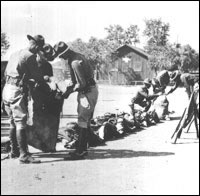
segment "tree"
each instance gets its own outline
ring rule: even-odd
[[[135,45],[140,42],[139,37],[139,29],[137,25],[130,25],[126,31],[125,30],[126,38],[126,42],[131,45],[133,44]]]
[[[87,43],[83,42],[82,39],[79,38],[75,40],[72,42],[68,44],[72,46],[70,47],[75,51],[80,53],[86,56],[87,58],[88,56],[88,52]]]
[[[118,47],[124,44],[128,44],[133,45],[133,44],[135,45],[140,42],[138,34],[139,33],[139,29],[137,25],[130,25],[126,30],[121,27],[120,25],[110,25],[109,27],[105,28],[108,34],[106,38],[108,40],[111,42],[115,43]]]
[[[148,45],[152,45],[153,44],[157,46],[164,46],[166,45],[168,41],[169,31],[170,26],[169,23],[165,23],[160,20],[162,19],[148,19],[150,20],[145,20],[145,25],[146,25],[145,29],[143,33],[148,39]]]
[[[7,33],[2,32],[2,29],[1,31],[1,57],[5,54],[10,45],[9,44],[8,38],[6,34]]]
[[[171,62],[174,57],[174,53],[172,45],[168,43],[169,29],[169,24],[167,23],[162,22],[161,19],[151,19],[149,20],[145,20],[145,25],[146,25],[145,29],[143,33],[147,38],[147,43],[145,47],[144,47],[146,51],[149,55],[150,56],[149,61],[150,66],[152,70],[154,70],[156,76],[158,71],[169,68],[171,66]]]
[[[157,46],[153,44],[145,47],[146,51],[149,55],[149,64],[152,70],[154,70],[156,76],[160,70],[167,69],[171,69],[172,62],[175,56],[175,52],[172,46],[173,45],[168,44],[164,46]]]
[[[174,64],[178,65],[179,69],[183,71],[183,72],[187,72],[192,71],[199,69],[199,53],[198,53],[193,49],[192,48],[189,44],[187,45],[182,46],[179,44],[178,43],[175,47],[175,56],[173,60],[173,64]]]
[[[111,42],[113,42],[117,44],[118,46],[118,47],[123,44],[124,44],[125,40],[125,32],[123,28],[119,25],[111,25],[108,27],[104,29],[106,30],[108,34],[106,38],[108,40]]]

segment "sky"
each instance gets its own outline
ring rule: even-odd
[[[37,2],[31,1],[1,1],[1,27],[2,31],[7,33],[11,46],[3,59],[7,59],[11,53],[19,49],[26,47],[28,43],[26,36],[28,34],[33,35],[40,34],[44,36],[46,42],[53,45],[59,41],[70,42],[80,37],[83,41],[87,41],[92,36],[99,38],[106,38],[106,33],[105,28],[111,25],[118,24],[125,28],[132,24],[138,26],[140,30],[140,34],[141,43],[136,46],[142,48],[146,41],[142,34],[145,27],[144,19],[156,19],[161,18],[163,22],[170,24],[169,41],[172,43],[190,44],[195,50],[199,51],[199,1],[80,1],[41,1]]]

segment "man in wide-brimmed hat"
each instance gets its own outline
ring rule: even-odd
[[[157,76],[152,79],[151,83],[152,83],[153,91],[154,93],[163,92],[163,94],[167,86],[170,82],[170,74],[172,73],[166,70],[163,70],[159,72]]]
[[[43,49],[41,48],[44,46],[45,42],[44,37],[41,35],[35,35],[33,38],[31,35],[27,35],[28,41],[29,39],[30,44],[34,44],[37,50],[37,48]]]
[[[149,90],[148,90],[151,86],[151,80],[147,78],[143,82],[144,85],[140,87],[137,88],[133,96],[131,101],[134,105],[136,104],[143,108],[145,110],[143,111],[148,111],[148,110],[150,106],[150,101],[148,100],[149,94]]]
[[[167,94],[169,94],[175,91],[178,87],[183,86],[186,88],[186,92],[187,92],[189,99],[193,91],[193,86],[194,88],[195,83],[199,83],[199,76],[196,76],[189,73],[181,73],[181,72],[177,70],[172,73],[170,77],[171,79],[175,84],[168,92]]]
[[[151,100],[159,96],[159,94],[157,94],[149,95],[149,88],[150,88],[152,84],[151,85],[151,80],[148,78],[146,78],[143,82],[143,86],[138,87],[135,91],[133,97],[132,97],[130,106],[131,108],[131,112],[134,118],[134,121],[136,121],[136,111],[140,111],[146,113],[149,109],[151,105]],[[150,124],[150,121],[149,123],[148,119],[146,115],[147,126],[151,125]]]
[[[37,59],[38,65],[41,70],[43,75],[45,76],[49,76],[49,77],[53,76],[53,72],[52,65],[49,63],[54,60],[54,57],[55,53],[53,47],[49,44],[45,43],[41,50],[39,51],[37,55]]]
[[[29,44],[28,48],[18,51],[11,55],[9,60],[5,71],[6,83],[3,92],[3,100],[5,105],[5,109],[8,114],[10,121],[10,133],[11,149],[10,158],[19,158],[20,163],[38,163],[41,161],[36,160],[29,154],[26,136],[26,129],[27,123],[26,125],[27,115],[27,85],[30,78],[37,82],[44,82],[43,77],[37,66],[36,55],[40,49],[41,50],[45,42],[44,37],[40,35],[32,36],[28,35]]]
[[[33,109],[41,109],[41,104],[43,104],[45,100],[42,100],[50,94],[52,90],[54,91],[56,90],[56,86],[55,82],[51,82],[51,78],[53,78],[53,69],[51,64],[49,62],[54,60],[54,51],[53,47],[49,44],[45,43],[39,51],[38,51],[36,59],[37,63],[38,69],[40,72],[41,76],[42,76],[46,83],[37,83],[37,81],[31,80],[32,84],[30,87],[31,93],[34,103],[35,108]]]
[[[67,60],[69,65],[70,69],[72,84],[64,94],[63,96],[66,98],[68,97],[70,93],[78,91],[78,100],[77,98],[78,104],[78,125],[80,130],[79,139],[78,138],[79,143],[78,147],[75,152],[71,154],[71,159],[79,159],[83,158],[87,153],[88,138],[88,134],[90,130],[90,120],[92,119],[95,107],[97,102],[98,96],[98,91],[96,83],[94,79],[94,71],[91,66],[88,60],[82,55],[71,50],[69,46],[65,43],[61,41],[54,46],[54,49],[57,57]]]

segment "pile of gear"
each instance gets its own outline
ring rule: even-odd
[[[134,121],[134,117],[130,114],[123,112],[118,113],[120,114],[110,113],[106,113],[102,116],[96,116],[98,117],[92,119],[91,122],[90,126],[90,130],[88,134],[89,146],[96,146],[104,144],[107,141],[113,140],[124,137],[126,135],[131,133],[135,133],[138,130],[143,127],[146,127],[157,124],[160,120],[157,115],[155,111],[144,112],[138,111],[134,112],[136,117]],[[78,144],[78,140],[79,130],[78,126],[76,122],[69,122],[71,123],[67,123],[66,127],[63,128],[59,130],[58,135],[58,142],[62,142],[65,148],[71,149],[75,148]]]

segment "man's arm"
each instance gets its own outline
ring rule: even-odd
[[[74,89],[75,91],[80,90],[85,88],[86,86],[85,71],[83,65],[84,67],[84,62],[81,60],[76,60],[72,62],[72,69],[73,69],[76,81],[75,89]]]
[[[144,88],[140,88],[142,89],[138,89],[140,90],[138,91],[141,96],[145,98],[148,98],[148,90]]]
[[[161,95],[159,94],[152,94],[154,95],[149,95],[146,99],[149,101],[154,99],[155,98],[159,97]]]
[[[178,88],[179,84],[177,81],[174,86],[168,91],[169,92],[165,94],[167,95],[173,92]]]

